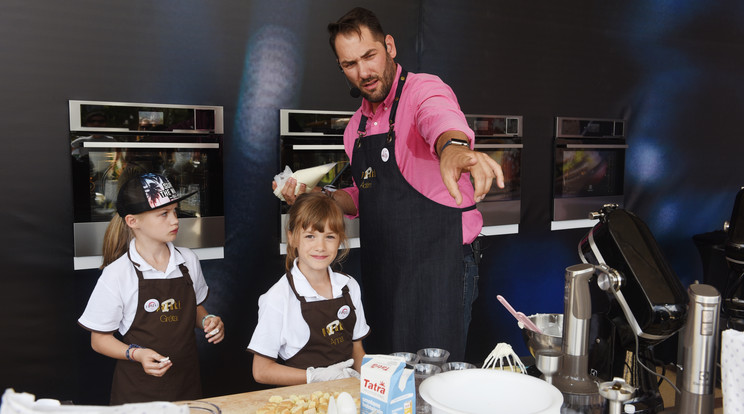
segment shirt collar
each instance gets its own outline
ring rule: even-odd
[[[301,296],[308,298],[313,298],[332,299],[330,298],[324,298],[313,289],[309,282],[299,268],[297,264],[297,259],[295,259],[291,272],[294,284],[298,294]],[[333,272],[329,266],[328,269],[331,281],[333,298],[339,297],[342,293],[342,289],[348,282],[348,277],[344,275]]]
[[[135,242],[135,237],[130,241],[129,250],[130,257],[140,271],[144,272],[147,271],[157,271],[146,261],[141,256],[136,249]],[[179,264],[185,263],[185,260],[175,248],[172,242],[167,242],[170,254],[169,262],[165,274],[167,275],[177,268]]]
[[[388,94],[384,101],[380,105],[376,114],[383,113],[379,109],[385,107],[389,108],[392,106],[395,96],[395,94],[402,70],[402,66],[396,63],[396,74]],[[376,115],[372,111],[372,105],[365,97],[362,101],[361,109],[361,113],[368,118],[372,118]]]

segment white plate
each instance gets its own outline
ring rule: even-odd
[[[527,375],[507,371],[484,369],[472,369],[446,372],[429,377],[420,384],[419,392],[423,399],[431,405],[433,414],[443,413],[452,414],[483,414],[496,412],[514,414],[558,414],[563,401],[562,393],[554,386],[540,379]]]

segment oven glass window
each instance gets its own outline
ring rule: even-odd
[[[196,191],[197,193],[179,203],[179,218],[203,217],[224,215],[223,207],[222,160],[220,149],[166,148],[89,148],[81,146],[73,147],[72,157],[74,181],[73,187],[75,202],[75,222],[94,222],[109,221],[115,213],[115,205],[119,188],[126,180],[134,175],[146,172],[155,172],[168,178],[180,195]],[[112,141],[121,141],[113,137],[109,137]]]
[[[568,149],[556,148],[554,194],[555,198],[580,197],[623,195],[625,149]]]
[[[488,150],[475,148],[477,150],[486,153],[500,165],[504,175],[505,187],[502,189],[493,184],[483,201],[519,200],[521,191],[521,181],[520,177],[521,163],[521,149],[510,149]]]

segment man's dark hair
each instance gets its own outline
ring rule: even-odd
[[[384,44],[385,33],[376,15],[371,11],[360,7],[356,7],[347,13],[334,23],[329,23],[327,28],[330,35],[329,41],[333,52],[337,55],[335,47],[335,40],[338,34],[347,35],[351,33],[355,33],[361,37],[361,27],[367,27],[375,38]]]

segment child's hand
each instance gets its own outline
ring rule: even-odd
[[[136,350],[134,358],[136,361],[140,362],[146,374],[158,377],[163,376],[173,364],[168,357],[163,356],[151,349],[146,348],[142,348]]]
[[[224,338],[224,324],[219,316],[214,316],[206,319],[204,325],[205,336],[209,342],[215,344],[221,342]]]

